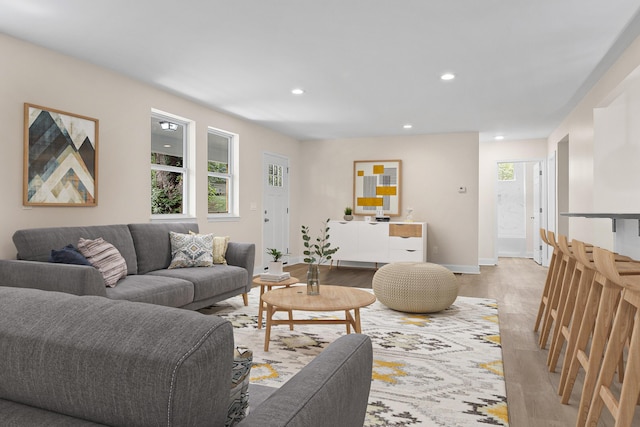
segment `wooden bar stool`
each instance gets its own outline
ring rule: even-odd
[[[605,345],[622,288],[609,280],[596,270],[588,296],[584,314],[577,337],[574,351],[571,356],[565,384],[561,384],[562,394],[561,403],[567,404],[571,395],[580,366],[585,370],[585,376],[580,403],[581,407],[588,408],[597,377]],[[586,411],[582,418],[586,420]],[[593,335],[590,346],[589,339]]]
[[[558,317],[555,326],[547,361],[550,372],[554,373],[564,344],[570,342],[573,337],[573,346],[575,346],[575,341],[583,315],[590,287],[593,280],[594,270],[588,267],[590,263],[583,242],[572,240],[572,250],[570,249],[565,236],[560,236],[558,243],[563,253],[568,254],[574,260],[574,270],[563,299],[560,300]],[[568,345],[565,355],[574,349]]]
[[[567,404],[571,395],[577,374],[580,367],[586,368],[587,362],[586,349],[595,326],[603,285],[605,278],[601,275],[596,282],[596,270],[592,253],[588,253],[582,242],[573,239],[573,254],[576,258],[578,267],[582,269],[581,274],[581,279],[576,300],[573,317],[570,322],[568,330],[564,330],[563,337],[567,340],[567,345],[560,378],[558,392],[562,397],[562,403]],[[640,275],[640,262],[629,262],[630,258],[615,254],[614,258],[616,269],[620,275]],[[587,295],[585,300],[583,301],[585,291]],[[580,360],[577,359],[580,353]]]
[[[556,263],[559,251],[555,246],[551,244],[547,236],[547,232],[544,228],[540,228],[540,235],[543,242],[554,249],[553,250],[548,269],[542,296],[537,315],[534,328],[534,332],[537,332],[544,314],[549,297],[551,284],[557,264]]]
[[[555,235],[550,230],[547,234],[549,242],[554,246],[554,250],[558,251],[556,262],[557,266],[551,280],[549,291],[545,305],[545,311],[542,322],[540,335],[538,344],[541,349],[545,349],[553,321],[552,312],[556,312],[560,297],[561,289],[567,267],[570,257],[563,254],[555,239]]]
[[[551,345],[547,363],[550,368],[551,360],[559,339],[560,333],[562,326],[560,323],[566,309],[572,310],[572,307],[567,307],[567,302],[573,296],[574,301],[577,288],[578,280],[574,281],[576,266],[576,260],[569,248],[567,237],[560,234],[557,242],[562,254],[562,259],[565,264],[563,277],[557,287],[557,300],[552,302],[550,314],[550,322],[548,330],[551,337]],[[544,334],[546,329],[542,329]],[[546,343],[546,337],[543,338]]]
[[[573,253],[576,259],[576,271],[579,277],[573,313],[567,326],[562,327],[561,334],[554,350],[558,353],[553,355],[551,359],[553,370],[550,365],[550,371],[553,371],[563,344],[562,340],[567,341],[567,347],[563,361],[560,380],[559,383],[558,394],[562,395],[565,387],[572,358],[571,357],[575,352],[578,335],[588,305],[589,295],[593,282],[595,274],[595,268],[586,251],[584,243],[575,239],[572,241]],[[564,326],[567,318],[563,318],[561,322]]]
[[[616,268],[614,253],[598,248],[594,252],[594,259],[597,269],[610,281],[623,287],[621,298],[610,335],[604,358],[586,418],[586,425],[596,425],[599,419],[604,405],[609,410],[615,420],[615,427],[627,427],[631,425],[640,393],[640,322],[634,322],[640,308],[640,276],[621,276]],[[612,381],[627,342],[629,346],[626,366],[618,399],[611,388]],[[581,407],[579,415],[581,416],[586,409]],[[579,417],[579,426],[585,425],[580,423],[583,418]]]

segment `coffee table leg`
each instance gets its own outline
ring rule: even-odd
[[[349,310],[345,310],[345,321],[347,334],[350,334],[351,332],[351,326],[352,318]]]
[[[262,296],[264,293],[264,285],[260,285],[259,309],[258,318],[258,329],[262,329],[262,321],[263,315],[264,303],[262,300]]]
[[[273,312],[275,311],[275,307],[268,304],[266,306],[266,326],[265,335],[264,352],[268,351],[270,338],[272,319]]]
[[[359,308],[355,308],[354,310],[355,318],[355,323],[354,328],[356,333],[361,333],[361,328],[360,317]]]
[[[290,330],[293,331],[294,329],[293,318],[292,314],[292,310],[289,310],[288,312],[289,320],[290,324],[289,322]]]

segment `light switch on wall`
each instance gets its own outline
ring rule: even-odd
[[[257,203],[255,202],[251,202],[250,205],[250,210],[253,211],[257,210]]]

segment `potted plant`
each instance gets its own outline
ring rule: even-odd
[[[344,220],[349,221],[351,221],[353,218],[352,212],[352,208],[348,206],[344,208],[344,217],[343,215]]]
[[[275,248],[267,248],[266,253],[272,257],[272,261],[269,262],[268,271],[272,274],[282,274],[283,270],[283,264],[281,260],[283,256],[282,252]]]
[[[332,259],[332,255],[338,251],[339,247],[332,248],[329,240],[329,218],[324,223],[323,227],[319,236],[315,238],[315,242],[309,234],[309,227],[302,225],[302,237],[305,250],[303,252],[305,257],[304,262],[309,264],[307,275],[307,295],[319,295],[319,265],[324,262]]]

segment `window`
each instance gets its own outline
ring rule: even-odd
[[[498,163],[498,181],[515,181],[515,172],[513,163]]]
[[[151,215],[178,215],[182,216],[188,214],[189,185],[188,162],[188,140],[189,122],[171,117],[153,113],[151,119]]]
[[[271,187],[283,187],[283,166],[275,164],[269,164],[268,169],[268,185]]]
[[[238,212],[237,203],[237,167],[236,163],[237,159],[237,135],[213,128],[209,128],[208,134],[207,147],[208,201],[208,213],[210,217],[223,216],[237,216]]]

